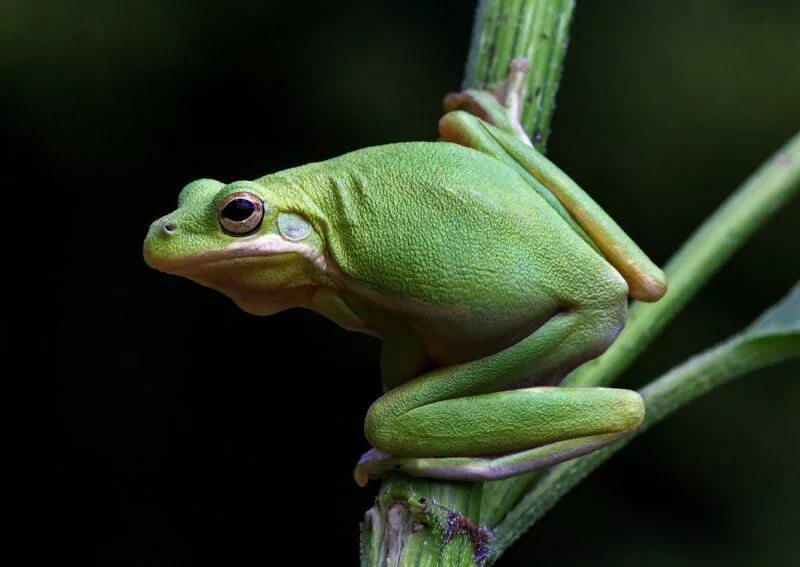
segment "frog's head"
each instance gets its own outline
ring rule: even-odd
[[[309,220],[279,204],[280,199],[265,186],[252,181],[239,181],[226,185],[214,180],[204,179],[190,183],[180,193],[177,210],[153,222],[144,243],[144,257],[148,265],[161,271],[186,277],[206,286],[219,290],[230,297],[246,312],[264,315],[307,303],[325,270],[324,242]]]

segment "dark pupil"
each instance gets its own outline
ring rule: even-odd
[[[243,221],[250,217],[256,209],[256,205],[247,199],[241,198],[237,198],[225,206],[222,215],[226,218],[233,221]]]

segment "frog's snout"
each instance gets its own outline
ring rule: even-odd
[[[163,256],[168,255],[168,243],[175,234],[178,229],[176,222],[172,219],[168,218],[162,218],[152,223],[149,228],[148,233],[145,239],[143,249],[144,258],[147,264],[157,269]]]
[[[167,218],[162,218],[152,223],[149,229],[147,237],[148,240],[152,238],[162,238],[171,236],[177,231],[177,226],[174,220]]]

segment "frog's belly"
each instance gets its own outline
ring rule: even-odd
[[[459,301],[437,302],[409,297],[402,298],[377,292],[369,286],[348,278],[340,278],[340,282],[348,292],[339,296],[348,307],[348,311],[363,320],[365,329],[372,328],[376,334],[390,340],[393,333],[400,329],[413,332],[424,347],[431,363],[443,366],[477,359],[499,351],[518,342],[532,333],[557,313],[563,311],[564,301],[532,281],[515,293],[498,296],[480,295],[464,293]],[[333,311],[327,310],[323,314],[342,323]],[[485,293],[489,286],[476,286]]]

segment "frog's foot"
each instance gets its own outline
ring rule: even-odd
[[[431,458],[395,457],[373,448],[362,456],[354,471],[354,476],[357,484],[364,488],[370,479],[379,478],[391,471],[398,471],[414,476],[466,481],[479,481],[500,480],[557,464],[587,454],[605,446],[626,435],[629,432],[614,432],[560,441],[526,450],[499,455],[483,457],[437,457]]]
[[[391,464],[393,460],[389,454],[376,449],[372,448],[361,456],[354,470],[354,478],[356,483],[361,487],[365,487],[368,483],[370,479],[379,478],[386,473],[394,468]]]
[[[464,110],[501,129],[517,137],[525,144],[532,147],[531,141],[520,122],[521,102],[521,96],[524,79],[530,65],[526,58],[516,58],[510,62],[508,76],[496,92],[470,89],[447,95],[444,100],[444,110],[448,112],[456,110]]]

